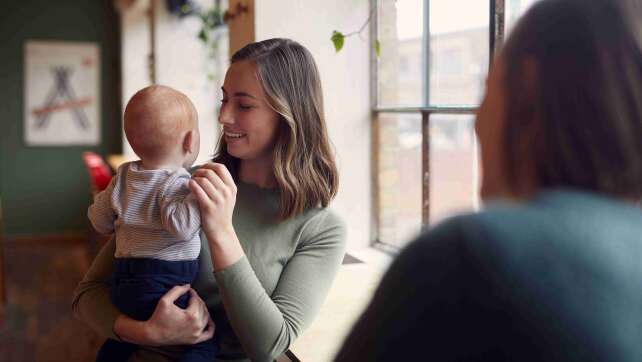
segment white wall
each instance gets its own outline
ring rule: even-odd
[[[122,84],[121,103],[123,108],[120,110],[121,118],[128,101],[136,91],[150,84],[148,68],[148,56],[150,51],[148,18],[146,14],[148,2],[135,2],[132,7],[126,10],[121,10],[120,15],[121,37],[121,48]],[[135,154],[128,143],[123,133],[122,136],[123,154],[128,158],[135,158]]]
[[[337,54],[330,39],[333,30],[351,32],[359,29],[369,15],[370,0],[327,0],[323,1],[309,0],[302,1],[284,0],[256,0],[255,19],[256,41],[277,37],[292,38],[308,48],[314,56],[320,71],[324,94],[326,116],[331,140],[335,146],[340,175],[340,186],[339,193],[333,204],[333,208],[344,218],[348,226],[348,248],[352,250],[368,246],[371,240],[371,211],[372,207],[371,186],[371,130],[369,88],[370,75],[369,62],[369,30],[364,30],[362,39],[357,36],[347,38],[343,50]]]
[[[196,164],[204,163],[211,160],[219,134],[218,117],[220,101],[219,89],[223,82],[224,73],[228,66],[228,42],[227,33],[223,32],[222,38],[219,44],[219,55],[218,68],[213,71],[212,66],[212,59],[208,58],[205,46],[197,37],[201,22],[195,17],[188,17],[181,19],[167,12],[164,0],[157,7],[157,83],[173,87],[184,93],[191,99],[198,111],[201,140],[200,152]],[[206,7],[212,6],[213,0],[205,1],[195,1]],[[211,71],[215,79],[209,79],[208,75]]]
[[[349,249],[357,249],[369,245],[371,238],[371,184],[371,130],[369,88],[369,31],[365,30],[362,38],[354,36],[347,39],[343,50],[337,55],[330,40],[333,29],[348,32],[357,30],[369,16],[370,0],[328,0],[324,1],[256,0],[255,17],[256,40],[280,37],[292,38],[307,47],[313,55],[319,68],[323,85],[326,115],[331,141],[335,145],[340,177],[339,193],[332,207],[347,221]],[[219,87],[222,83],[225,65],[220,72],[221,80],[207,80],[206,50],[196,36],[199,22],[195,19],[179,19],[166,13],[164,1],[156,0],[156,28],[157,34],[156,75],[158,83],[174,87],[188,95],[194,103],[199,113],[202,140],[199,160],[203,161],[212,154],[218,135],[216,121]],[[149,49],[149,28],[144,10],[140,8],[121,14],[123,81],[123,106],[138,89],[149,85],[147,61]],[[227,59],[227,41],[222,41],[221,55]],[[123,137],[124,153],[130,156],[134,155]],[[211,4],[213,0],[200,0],[204,4]]]
[[[218,91],[227,67],[227,50],[228,42],[225,33],[220,43],[221,60],[219,68],[213,73],[220,77],[211,81],[208,77],[208,71],[211,71],[211,60],[207,58],[207,53],[203,43],[197,37],[200,27],[200,21],[194,17],[179,18],[169,13],[166,9],[164,0],[149,0],[155,2],[156,48],[156,83],[172,87],[186,94],[193,102],[198,112],[201,137],[201,146],[197,164],[211,159],[218,138],[219,130],[217,122],[219,99]],[[121,21],[123,85],[122,100],[123,108],[135,92],[150,84],[148,61],[148,55],[150,50],[149,21],[146,12],[150,1],[136,1],[135,6],[121,13]],[[123,151],[128,158],[135,156],[123,134]],[[204,7],[212,6],[213,0],[196,1]]]

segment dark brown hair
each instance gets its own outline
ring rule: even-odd
[[[505,81],[508,96],[507,121],[504,138],[509,183],[515,184],[525,146],[528,160],[534,161],[536,188],[569,187],[600,192],[614,196],[639,200],[642,195],[642,8],[636,0],[543,0],[532,7],[519,21],[501,53],[506,68]],[[532,60],[536,70],[531,90],[525,89],[525,60]]]
[[[320,78],[314,59],[307,49],[295,41],[276,38],[248,44],[233,55],[230,62],[250,61],[256,65],[257,76],[265,92],[268,104],[280,117],[278,134],[274,148],[274,173],[280,192],[280,217],[284,219],[297,215],[309,208],[321,206],[326,207],[336,194],[338,187],[338,173],[328,137],[324,116],[322,92]],[[238,175],[239,160],[229,154],[224,137],[220,138],[214,161],[225,164],[236,179]]]

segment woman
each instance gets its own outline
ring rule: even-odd
[[[481,196],[489,203],[485,212],[453,218],[421,236],[400,255],[387,273],[367,310],[356,324],[335,360],[346,361],[642,361],[642,212],[637,204],[642,196],[642,5],[635,0],[544,0],[535,4],[521,19],[495,61],[487,81],[487,91],[477,116],[476,130],[480,141],[483,171]]]
[[[136,321],[118,312],[107,297],[107,278],[111,271],[114,249],[113,239],[105,246],[76,290],[73,306],[75,314],[103,335],[146,346],[166,346],[197,343],[217,335],[221,350],[218,360],[237,360],[270,361],[285,351],[310,323],[316,315],[342,260],[345,247],[345,227],[341,219],[326,207],[337,191],[337,172],[326,131],[319,74],[311,54],[296,42],[285,39],[273,39],[250,44],[234,54],[223,85],[223,97],[219,120],[224,129],[215,160],[194,171],[190,188],[200,205],[203,233],[199,276],[192,291],[189,286],[174,287],[161,300],[149,321]],[[157,348],[141,348],[133,360],[148,361],[175,359],[180,351],[169,347]],[[183,311],[172,302],[186,292],[191,292],[190,305]]]

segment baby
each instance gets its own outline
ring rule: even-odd
[[[198,154],[200,141],[197,113],[192,103],[186,95],[166,86],[154,85],[138,91],[127,104],[124,115],[124,128],[127,139],[140,160],[122,165],[105,190],[96,195],[94,202],[89,208],[88,215],[93,226],[100,233],[115,233],[116,250],[110,296],[115,306],[123,313],[137,320],[146,320],[150,318],[160,298],[174,286],[192,283],[198,272],[198,260],[201,244],[199,233],[201,224],[197,200],[189,193],[188,184],[191,175],[187,170],[194,162]],[[138,348],[134,344],[108,339],[98,352],[97,361],[125,361]],[[212,339],[189,347],[180,361],[212,361],[217,351],[217,345]],[[185,294],[175,302],[179,307],[186,308],[190,294]]]

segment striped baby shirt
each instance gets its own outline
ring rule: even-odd
[[[189,193],[188,184],[191,176],[187,170],[183,168],[173,170],[167,169],[146,170],[139,161],[122,164],[106,189],[96,195],[94,202],[88,209],[88,216],[92,224],[97,231],[104,234],[115,232],[116,240],[115,258],[151,258],[172,261],[197,259],[201,245],[199,234],[201,223],[197,200]]]

